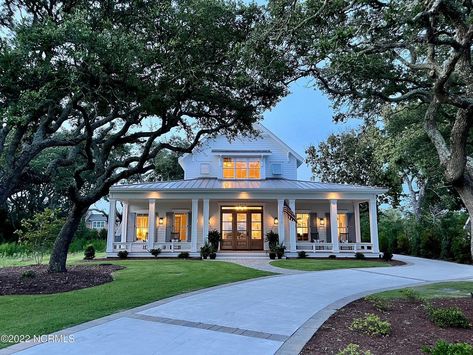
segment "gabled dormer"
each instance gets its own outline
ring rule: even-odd
[[[178,161],[184,170],[185,179],[206,178],[213,178],[233,180],[258,180],[272,178],[297,179],[297,168],[302,164],[303,160],[301,156],[265,127],[258,123],[255,127],[260,133],[258,137],[241,137],[230,141],[223,135],[207,140],[191,154],[185,155]]]

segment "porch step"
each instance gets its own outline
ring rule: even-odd
[[[222,259],[220,260],[229,259],[236,259],[240,258],[249,259],[255,258],[259,259],[264,258],[268,258],[268,256],[266,252],[218,252],[217,255],[217,259]]]

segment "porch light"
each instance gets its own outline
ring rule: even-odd
[[[274,225],[278,225],[279,221],[277,217],[275,217],[274,220]]]
[[[163,221],[163,217],[160,217],[159,220],[159,225],[163,225],[164,219]]]
[[[320,218],[319,221],[320,226],[325,226],[325,219],[324,218]]]

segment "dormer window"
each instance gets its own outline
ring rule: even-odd
[[[224,179],[260,179],[261,173],[261,163],[259,159],[251,158],[234,158],[225,157],[223,160],[223,173],[222,175]]]

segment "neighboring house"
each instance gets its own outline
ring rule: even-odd
[[[101,213],[97,213],[92,211],[88,211],[85,217],[85,219],[86,227],[90,229],[97,229],[95,230],[107,229],[107,223],[108,221],[107,216]]]
[[[280,242],[286,245],[286,254],[293,255],[303,250],[314,256],[342,255],[351,257],[358,251],[369,257],[379,257],[376,196],[387,191],[382,188],[297,180],[297,169],[303,162],[303,158],[265,127],[257,125],[260,135],[256,138],[245,137],[230,141],[224,136],[207,140],[191,154],[184,155],[179,161],[185,172],[185,180],[112,186],[110,193],[110,221],[115,219],[117,200],[123,204],[123,221],[116,231],[114,225],[109,225],[107,255],[113,257],[121,250],[127,250],[130,257],[149,255],[148,250],[161,247],[162,255],[175,256],[183,250],[197,255],[210,230],[218,230],[223,235],[219,250],[220,255],[232,255],[263,254],[269,249],[264,236],[270,231],[278,232]],[[369,202],[370,230],[371,242],[361,242],[359,203]]]

